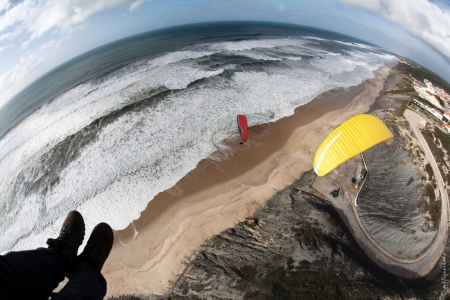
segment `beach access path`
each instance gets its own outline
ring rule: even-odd
[[[358,244],[372,261],[387,271],[397,276],[410,279],[420,278],[428,274],[435,266],[444,251],[447,239],[449,214],[448,211],[448,198],[443,180],[434,158],[429,148],[417,127],[420,121],[424,122],[422,117],[410,110],[405,110],[405,117],[410,123],[424,152],[432,167],[439,185],[441,196],[441,217],[438,231],[434,240],[426,252],[416,258],[406,259],[397,257],[382,247],[373,239],[364,226],[358,212],[358,208],[353,200],[352,192],[343,193],[336,198],[332,198],[328,192],[335,186],[346,186],[348,177],[338,173],[334,173],[329,176],[317,177],[312,187],[324,197],[332,203],[352,234]],[[351,191],[351,186],[343,190]]]

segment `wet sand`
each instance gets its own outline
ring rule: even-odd
[[[204,241],[250,216],[261,207],[280,190],[290,185],[305,172],[311,169],[315,151],[326,136],[332,129],[350,117],[367,111],[383,87],[389,68],[385,67],[378,72],[375,78],[348,90],[335,90],[322,94],[311,102],[296,109],[293,115],[274,122],[249,128],[249,141],[243,145],[239,145],[239,135],[219,143],[217,152],[199,163],[197,167],[170,189],[157,195],[149,204],[139,219],[130,224],[127,229],[115,233],[115,245],[103,269],[103,273],[108,282],[108,296],[127,294],[147,295],[153,293],[162,294],[169,288],[170,284],[183,269],[184,265]]]

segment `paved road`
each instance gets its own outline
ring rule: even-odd
[[[365,228],[360,219],[358,209],[355,205],[354,201],[346,195],[337,198],[327,197],[329,201],[333,204],[360,247],[361,247],[371,260],[387,271],[400,277],[411,279],[422,277],[428,274],[434,267],[439,260],[445,248],[448,234],[449,206],[448,197],[442,177],[434,158],[425,140],[416,126],[419,120],[424,119],[411,110],[406,110],[404,115],[411,125],[419,142],[424,150],[425,154],[431,165],[440,189],[442,207],[441,208],[441,217],[437,234],[432,244],[424,254],[417,258],[413,259],[403,259],[395,256],[380,246],[370,235]],[[330,186],[331,182],[324,181],[331,181],[330,177],[325,176],[317,179],[312,186],[324,195],[329,194],[325,191],[320,191],[325,187]]]

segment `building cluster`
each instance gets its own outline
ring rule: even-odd
[[[433,84],[429,81],[426,79],[425,78],[424,82],[427,87],[444,102],[450,102],[450,94],[441,88],[433,86]]]
[[[422,99],[426,100],[430,105],[421,102],[414,98],[414,103],[432,114],[436,118],[441,121],[443,126],[447,131],[450,135],[450,96],[447,92],[442,89],[438,87],[433,86],[431,82],[425,79],[423,83],[414,79],[414,89]]]

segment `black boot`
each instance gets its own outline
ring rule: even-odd
[[[64,273],[67,275],[71,273],[73,269],[77,255],[78,249],[82,243],[84,238],[85,232],[85,227],[84,220],[80,213],[76,211],[70,211],[63,223],[59,236],[55,239],[49,238],[47,241],[47,245],[51,248],[55,249],[59,252],[63,259],[64,263]]]
[[[85,248],[83,252],[78,256],[77,260],[77,264],[83,261],[87,261],[100,271],[102,268],[112,248],[113,243],[114,239],[114,235],[112,230],[110,226],[106,223],[99,223],[93,230]]]

